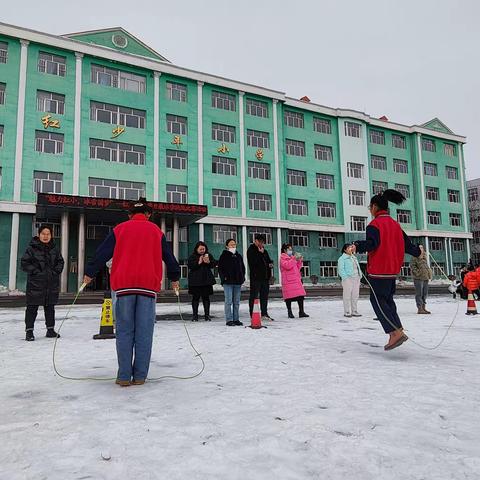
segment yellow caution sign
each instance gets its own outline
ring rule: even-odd
[[[106,339],[115,338],[114,328],[113,307],[112,300],[110,294],[110,292],[106,292],[103,300],[101,316],[100,323],[100,329],[99,334],[94,335],[92,339]]]

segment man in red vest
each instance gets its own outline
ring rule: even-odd
[[[404,261],[405,252],[417,258],[421,253],[420,248],[412,243],[409,238],[401,228],[400,224],[391,217],[388,210],[388,201],[398,204],[404,203],[405,198],[401,193],[394,190],[387,190],[380,194],[373,196],[370,202],[369,209],[373,219],[366,229],[366,240],[353,242],[359,254],[367,252],[367,267],[368,281],[371,288],[370,301],[377,317],[380,321],[384,330],[389,336],[389,342],[384,346],[384,350],[393,350],[409,339],[403,329],[393,297],[395,292],[396,278],[400,272]]]
[[[98,248],[94,259],[86,266],[84,281],[87,285],[112,256],[111,287],[116,294],[115,316],[117,357],[119,366],[116,383],[122,386],[141,385],[146,381],[150,362],[154,327],[156,314],[155,309],[157,292],[161,290],[162,274],[162,260],[166,265],[168,278],[172,281],[172,289],[179,290],[180,268],[167,243],[165,236],[158,226],[149,220],[152,212],[145,200],[141,199],[133,205],[129,212],[129,220],[117,225]]]

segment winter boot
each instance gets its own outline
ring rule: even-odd
[[[432,313],[425,308],[426,307],[425,303],[423,306],[423,310],[425,314],[430,314]]]
[[[298,303],[299,307],[299,318],[306,318],[310,316],[304,312],[304,299],[302,298],[300,298],[297,303]]]
[[[287,308],[288,318],[295,318],[291,308],[291,303],[289,303],[288,305],[287,303]]]
[[[211,321],[210,312],[210,302],[209,298],[207,298],[203,300],[204,312],[204,317],[205,321]]]
[[[46,337],[49,338],[60,338],[60,335],[56,332],[55,332],[53,328],[48,328],[46,333]]]
[[[192,310],[193,314],[192,317],[192,321],[194,322],[198,321],[198,316],[199,300],[195,298],[192,301]]]
[[[418,306],[417,314],[425,314],[430,313],[425,310],[423,305],[419,307]]]
[[[34,341],[35,339],[34,335],[33,330],[28,330],[27,332],[26,330],[26,335],[25,340],[28,341]]]

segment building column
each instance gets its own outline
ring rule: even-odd
[[[65,265],[68,265],[68,259],[69,227],[69,213],[64,211],[61,215],[61,254],[65,262]],[[68,284],[68,268],[65,266],[61,274],[60,283],[60,292],[63,293],[67,292]]]
[[[202,223],[201,223],[197,225],[199,225],[199,241],[205,241],[204,226],[204,224]]]
[[[276,262],[278,267],[278,283],[282,284],[281,283],[281,277],[280,264],[280,260],[282,241],[282,236],[281,234],[282,230],[281,228],[277,228],[277,258]]]
[[[448,276],[450,273],[449,262],[449,256],[448,241],[447,237],[444,237],[444,247],[445,251],[446,267],[446,272]]]
[[[471,240],[467,238],[465,239],[466,241],[467,257],[467,262],[469,261],[471,257],[470,241]]]
[[[464,216],[464,220],[465,232],[469,233],[469,218],[467,208],[468,207],[467,203],[467,199],[465,189],[466,191],[465,172],[465,168],[463,160],[463,145],[458,143],[458,152],[459,164],[460,178],[462,187],[461,191],[462,195],[462,199]]]
[[[179,261],[179,224],[178,217],[174,215],[173,222],[173,230],[172,234],[173,246],[173,254],[177,261]]]
[[[81,109],[82,87],[82,65],[83,53],[75,52],[76,59],[75,80],[75,96],[74,119],[74,137],[73,160],[73,182],[72,191],[73,195],[79,195],[80,154],[81,136]]]
[[[17,266],[18,251],[19,229],[19,213],[12,213],[12,220],[11,235],[10,248],[9,271],[9,282],[8,286],[9,290],[16,290]]]
[[[85,214],[81,213],[79,217],[78,230],[78,249],[77,266],[77,288],[80,288],[83,282],[85,261]],[[65,264],[68,265],[68,262]]]
[[[246,225],[241,227],[242,231],[242,253],[246,270],[246,276],[248,279],[249,270],[248,266],[247,253],[247,247],[248,249],[247,240],[247,229]]]
[[[278,100],[273,99],[273,129],[274,151],[275,179],[276,205],[276,216],[277,220],[281,220],[280,183],[280,177],[279,154],[278,131],[277,108]]]
[[[427,261],[428,266],[430,266],[431,265],[430,258],[429,239],[426,235],[425,240],[425,249]]]
[[[239,90],[239,124],[240,166],[241,194],[241,212],[243,218],[247,217],[246,216],[246,189],[245,166],[245,146],[244,123],[244,92]]]
[[[197,140],[198,148],[197,152],[198,178],[198,204],[203,205],[204,203],[204,176],[203,141],[203,88],[204,82],[198,81],[197,84]]]
[[[161,288],[163,290],[165,290],[166,286],[166,266],[164,262],[162,262],[162,269],[163,273],[162,277]],[[167,231],[166,220],[165,216],[161,216],[161,229],[162,233],[166,236]]]
[[[421,199],[422,212],[423,216],[422,229],[427,230],[427,216],[426,209],[425,192],[424,171],[424,167],[422,155],[421,136],[418,132],[416,135],[418,156],[419,169],[421,189],[420,195]]]
[[[159,107],[160,97],[159,80],[161,73],[155,71],[154,74],[154,131],[153,140],[154,144],[153,149],[153,199],[155,202],[159,201],[159,115],[160,117]]]
[[[450,271],[449,274],[454,274],[454,270],[453,259],[452,249],[451,238],[448,238],[449,250],[450,267]]]

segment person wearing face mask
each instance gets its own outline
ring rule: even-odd
[[[236,248],[236,241],[233,239],[228,239],[225,244],[225,248],[220,257],[218,263],[218,270],[220,279],[224,289],[225,301],[225,317],[227,326],[240,326],[244,324],[239,319],[239,309],[241,290],[241,286],[245,281],[245,265],[242,257]]]
[[[342,280],[343,293],[344,315],[346,317],[359,317],[362,315],[357,312],[357,304],[359,296],[361,273],[359,264],[354,254],[355,246],[349,243],[343,246],[342,251],[342,255],[338,260],[338,273]]]
[[[297,301],[299,308],[299,318],[309,317],[309,315],[304,312],[304,298],[306,293],[302,283],[301,274],[301,269],[303,265],[303,258],[301,255],[295,256],[291,244],[283,244],[281,248],[280,265],[282,284],[282,295],[287,307],[288,318],[295,318],[291,308],[292,302]]]
[[[43,306],[47,331],[45,337],[54,338],[61,336],[54,330],[55,322],[55,306],[58,302],[60,287],[60,275],[64,267],[64,260],[58,248],[53,241],[53,233],[51,227],[47,225],[41,225],[36,236],[32,240],[21,260],[21,269],[27,273],[25,322],[26,326],[26,341],[34,341],[34,326],[39,306]]]

